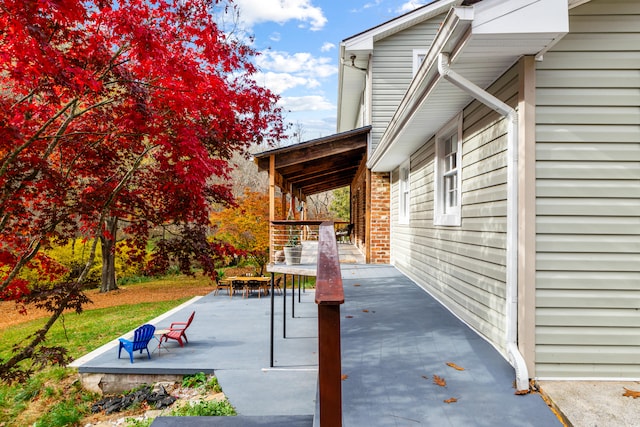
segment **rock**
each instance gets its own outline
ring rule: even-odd
[[[163,386],[161,385],[153,389],[157,391],[152,391],[151,387],[147,386],[123,396],[118,396],[106,397],[93,404],[91,409],[93,413],[104,411],[107,414],[123,411],[128,408],[146,401],[152,406],[158,409],[163,409],[173,404],[176,400],[176,398],[168,394]]]

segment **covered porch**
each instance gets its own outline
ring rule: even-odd
[[[293,234],[300,242],[317,240],[316,227],[320,222],[336,218],[310,218],[307,200],[309,196],[345,187],[349,187],[350,199],[350,217],[335,228],[351,225],[348,241],[360,249],[366,263],[388,263],[388,229],[388,205],[380,207],[378,199],[371,196],[380,193],[380,186],[388,192],[388,180],[381,179],[366,168],[370,125],[357,129],[255,154],[254,159],[259,169],[269,173],[270,253],[272,265],[283,264],[282,251]],[[388,198],[381,197],[388,203]],[[383,247],[380,251],[380,241]]]

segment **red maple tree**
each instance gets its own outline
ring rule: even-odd
[[[0,378],[11,379],[29,374],[17,368],[17,363],[27,358],[65,363],[65,349],[46,349],[40,346],[49,327],[66,308],[80,311],[87,298],[81,292],[83,278],[50,288],[51,275],[60,275],[60,268],[44,256],[41,250],[54,242],[63,243],[71,238],[93,239],[94,252],[84,272],[88,271],[100,241],[103,249],[103,282],[116,279],[110,266],[120,223],[134,248],[145,244],[149,231],[157,225],[176,224],[186,231],[196,224],[207,224],[211,202],[231,202],[232,196],[224,181],[228,176],[230,155],[247,149],[250,144],[281,138],[284,132],[281,111],[276,105],[277,96],[254,82],[253,48],[225,32],[216,24],[217,12],[234,7],[229,0],[4,0],[0,6],[0,296],[24,303],[36,303],[51,310],[51,321],[10,359],[0,364]],[[19,275],[22,268],[35,262],[43,275],[43,285],[26,289]]]

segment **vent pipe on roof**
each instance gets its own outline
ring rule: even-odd
[[[438,72],[445,79],[499,113],[508,120],[507,139],[507,218],[506,269],[506,346],[508,359],[515,369],[516,377],[516,387],[519,392],[529,391],[529,378],[525,360],[517,346],[518,285],[517,279],[518,247],[518,166],[517,162],[518,154],[518,127],[517,112],[508,105],[449,68],[449,54],[441,53],[438,58]]]

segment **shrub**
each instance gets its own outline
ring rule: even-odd
[[[172,411],[171,416],[233,416],[237,415],[235,410],[231,404],[226,400],[222,401],[203,401],[190,405],[185,405]]]

